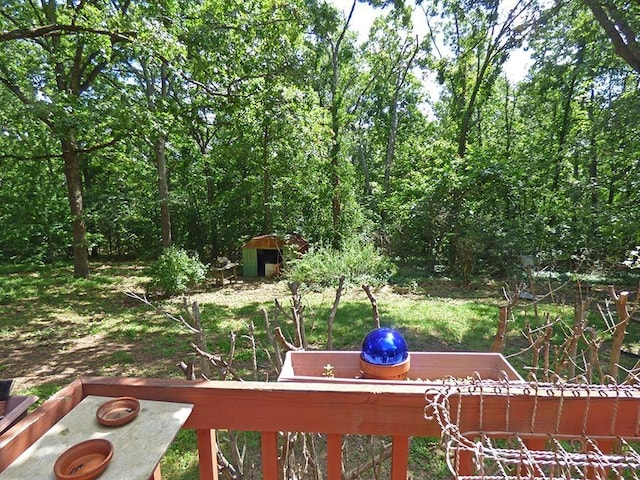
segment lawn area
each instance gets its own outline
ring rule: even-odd
[[[80,375],[162,377],[183,377],[176,364],[194,358],[190,346],[194,336],[176,321],[162,314],[158,308],[178,318],[182,313],[182,298],[149,298],[157,310],[130,297],[127,291],[143,295],[148,279],[144,265],[136,263],[108,263],[94,265],[90,279],[73,279],[71,267],[0,267],[0,378],[16,378],[14,393],[35,394],[44,399]],[[499,305],[504,304],[501,282],[484,282],[461,288],[452,281],[423,279],[400,285],[386,286],[375,291],[382,323],[403,332],[411,351],[489,351],[496,330]],[[272,381],[278,377],[266,352],[271,348],[265,333],[264,309],[268,313],[272,328],[279,326],[287,338],[293,338],[293,326],[283,313],[276,314],[275,299],[287,309],[290,304],[290,293],[285,281],[242,280],[218,287],[213,280],[188,298],[198,303],[210,351],[228,359],[232,331],[235,335],[234,367],[246,379],[252,376],[250,325],[254,325],[259,378]],[[553,301],[540,302],[536,316],[532,305],[523,302],[514,308],[514,322],[510,329],[505,353],[524,377],[531,352],[517,354],[528,345],[520,332],[526,322],[533,323],[543,318],[562,318],[566,325],[572,322],[575,293],[570,287],[556,292]],[[359,350],[362,338],[373,326],[371,305],[364,291],[355,288],[344,291],[335,320],[333,337],[336,350]],[[321,292],[303,292],[305,326],[310,349],[326,349],[328,319],[336,292],[328,290]],[[163,473],[169,478],[186,480],[197,477],[194,431],[181,431],[163,463]],[[412,445],[412,468],[430,474],[425,477],[416,474],[415,478],[446,478],[437,442],[418,438]],[[628,344],[638,343],[637,327],[633,324],[628,335]],[[606,293],[594,289],[595,302],[605,301]],[[594,327],[601,321],[594,312],[589,318]],[[247,444],[256,444],[257,440],[248,434]],[[562,341],[563,327],[558,327],[558,342]],[[624,361],[632,365],[636,359],[624,357]],[[211,378],[219,378],[219,372],[214,372]]]
[[[3,268],[0,289],[0,375],[15,378],[17,391],[46,395],[80,375],[120,375],[154,377],[182,376],[175,364],[190,357],[192,334],[156,310],[128,296],[126,292],[143,293],[147,279],[143,265],[114,263],[94,266],[90,279],[73,279],[70,267]],[[403,332],[411,350],[487,350],[491,344],[500,296],[499,289],[459,289],[452,285],[434,281],[412,289],[385,287],[375,292],[383,325],[392,326]],[[230,331],[237,335],[237,354],[235,359],[240,365],[249,360],[247,333],[251,322],[255,323],[258,351],[266,348],[263,307],[273,315],[276,298],[286,309],[291,295],[285,281],[241,281],[220,287],[213,282],[189,297],[189,302],[198,301],[212,353],[228,354]],[[363,289],[350,289],[343,294],[334,325],[334,349],[357,350],[364,336],[373,326],[371,306]],[[306,331],[310,349],[324,349],[327,341],[326,323],[334,298],[334,291],[304,293]],[[175,316],[182,315],[181,298],[161,299],[150,297],[152,304]],[[280,313],[277,323],[289,337],[293,335],[292,327]],[[265,363],[262,367],[266,376],[270,366]]]

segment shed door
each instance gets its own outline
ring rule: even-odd
[[[244,248],[242,252],[243,252],[243,276],[248,277],[258,277],[258,268],[257,249],[253,248]]]

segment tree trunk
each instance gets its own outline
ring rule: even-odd
[[[72,219],[73,258],[74,266],[74,276],[78,278],[88,278],[89,272],[88,247],[86,237],[86,228],[83,213],[83,202],[81,172],[79,164],[79,158],[76,141],[73,133],[69,133],[66,137],[61,140],[65,169],[68,197]]]
[[[638,32],[634,32],[624,15],[633,15],[626,9],[621,11],[611,1],[595,0],[585,0],[585,4],[590,8],[595,18],[605,31],[612,43],[615,53],[637,72],[640,73],[640,45],[636,40]],[[633,8],[629,11],[633,13]]]
[[[504,157],[508,161],[511,157],[512,144],[511,146],[513,132],[511,116],[512,118],[512,112],[515,113],[515,102],[516,97],[514,95],[514,104],[512,105],[509,104],[510,89],[510,84],[507,78],[506,82],[505,99],[504,105],[505,125],[505,150]]]
[[[390,181],[392,166],[393,163],[398,129],[398,99],[400,86],[396,86],[393,95],[390,107],[391,115],[385,162],[384,183],[384,190],[387,195],[390,191]]]
[[[579,70],[583,64],[584,56],[585,46],[581,45],[576,57],[576,61],[569,82],[567,94],[563,101],[562,120],[558,137],[558,149],[556,153],[552,189],[555,193],[558,190],[561,173],[561,167],[564,156],[564,151],[571,124],[571,107],[574,97],[575,91],[578,81]]]
[[[337,94],[337,89],[338,75],[337,54],[336,52],[334,63],[334,75],[332,83],[332,103],[330,111],[331,115],[332,136],[331,141],[330,155],[331,181],[333,193],[332,196],[332,207],[333,243],[337,248],[340,238],[341,209],[342,210],[340,190],[340,175],[339,171],[341,143],[340,138],[339,100]]]
[[[387,195],[390,191],[390,184],[391,172],[393,164],[397,137],[399,125],[399,118],[398,107],[400,92],[406,81],[406,78],[412,66],[419,49],[419,44],[416,38],[415,46],[406,63],[403,68],[399,70],[396,78],[390,106],[390,111],[391,117],[390,121],[385,164],[384,189]],[[407,42],[403,48],[403,53],[409,45]]]
[[[158,175],[159,193],[161,216],[161,223],[162,245],[163,249],[169,248],[172,244],[171,223],[169,207],[169,198],[168,179],[166,161],[166,146],[167,136],[163,134],[157,137],[154,143],[154,150],[156,159]]]
[[[472,124],[472,117],[476,108],[478,96],[488,70],[495,58],[495,49],[494,45],[490,45],[484,58],[481,66],[479,66],[468,103],[465,108],[459,128],[458,139],[458,155],[461,159],[466,155],[468,144],[468,139]]]
[[[598,208],[598,165],[599,161],[597,143],[597,128],[595,114],[595,93],[594,88],[592,85],[589,104],[587,108],[588,117],[590,124],[589,155],[590,159],[589,168],[589,189],[591,192],[591,204],[592,210],[591,221],[595,223],[596,215]],[[591,225],[592,231],[597,231],[596,225]]]
[[[270,131],[270,121],[266,113],[263,123],[262,144],[262,192],[263,214],[262,229],[263,233],[270,233],[272,228],[272,217],[271,206],[273,193],[272,190],[269,159],[270,153],[270,142],[271,138]]]
[[[331,146],[329,154],[330,158],[330,174],[333,192],[332,197],[332,209],[333,243],[334,247],[338,246],[340,242],[340,228],[342,212],[341,182],[340,173],[341,134],[342,119],[340,113],[342,106],[342,95],[339,91],[340,79],[340,65],[339,54],[341,49],[341,45],[349,26],[357,0],[353,0],[350,12],[340,34],[335,42],[331,42],[331,65],[332,73],[330,89],[330,110],[332,134],[331,139]]]
[[[367,159],[365,155],[364,148],[361,143],[358,146],[358,153],[362,167],[363,171],[365,185],[364,191],[367,196],[372,196],[373,190],[371,184],[371,178]]]

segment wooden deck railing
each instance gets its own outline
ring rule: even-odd
[[[95,395],[114,397],[131,396],[141,399],[194,404],[194,409],[183,427],[197,431],[200,479],[218,479],[214,430],[221,429],[261,432],[263,479],[278,479],[278,451],[277,432],[305,432],[324,433],[327,437],[327,479],[341,480],[342,450],[342,435],[355,434],[390,436],[393,442],[391,480],[406,480],[407,476],[410,436],[440,437],[440,427],[436,421],[425,419],[425,386],[409,382],[405,385],[235,382],[194,382],[176,379],[161,379],[85,377],[73,382],[48,400],[0,438],[0,472],[7,468],[17,457],[86,396]],[[593,429],[595,434],[611,435],[612,415],[617,416],[615,435],[637,437],[640,418],[640,402],[637,398],[617,399],[614,413],[611,398],[595,398],[589,405],[594,420],[584,421],[584,409],[576,399],[550,397],[537,404],[535,426],[531,421],[531,401],[501,392],[486,392],[478,402],[477,408],[468,403],[458,423],[467,431],[505,431],[505,411],[510,411],[510,429],[517,427],[537,438],[546,432],[555,433],[580,434],[586,428]],[[560,422],[557,415],[557,402],[565,403],[565,409],[579,412],[574,421],[570,415]],[[455,412],[456,397],[451,397],[451,410]]]
[[[424,421],[423,412],[425,406],[424,387],[410,385],[404,386],[338,385],[252,382],[196,382],[166,379],[119,378],[99,378],[90,377],[77,380],[56,394],[0,439],[0,471],[4,470],[14,459],[87,395],[117,396],[132,396],[140,399],[191,403],[195,408],[183,427],[197,431],[198,447],[201,479],[218,479],[213,430],[225,429],[261,432],[263,479],[276,479],[278,470],[277,431],[328,433],[328,463],[326,468],[329,479],[341,479],[341,447],[342,435],[351,434],[389,435],[393,439],[391,479],[406,479],[410,436],[439,436],[437,425]]]

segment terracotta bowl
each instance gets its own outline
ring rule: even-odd
[[[363,378],[367,379],[386,380],[405,380],[410,367],[410,356],[403,362],[392,365],[378,365],[367,362],[360,357],[360,367],[363,374]]]
[[[97,421],[102,425],[110,427],[117,427],[125,424],[133,420],[138,414],[140,410],[140,404],[138,400],[132,397],[121,397],[106,402],[101,405],[96,412]]]
[[[96,478],[104,472],[112,459],[114,448],[112,443],[105,439],[92,439],[77,444],[68,449],[59,456],[54,465],[54,473],[57,480],[91,480]]]

